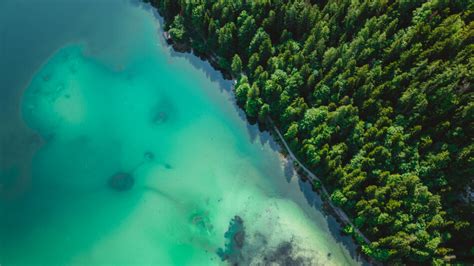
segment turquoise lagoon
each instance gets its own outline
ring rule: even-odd
[[[267,133],[260,133],[255,126],[250,126],[236,106],[231,91],[231,82],[225,80],[206,63],[189,54],[176,54],[163,42],[159,17],[148,7],[129,1],[102,1],[94,8],[95,2],[82,1],[73,8],[64,1],[52,1],[33,12],[59,24],[48,40],[43,36],[46,48],[33,56],[27,67],[24,86],[15,89],[23,93],[19,103],[20,117],[28,128],[37,134],[39,146],[28,163],[31,179],[22,193],[12,198],[2,199],[0,213],[0,264],[5,265],[219,265],[238,261],[242,264],[297,263],[316,265],[355,265],[363,263],[354,256],[354,249],[347,238],[340,237],[337,224],[321,212],[321,203],[295,175],[292,169],[278,153],[278,149]],[[107,186],[108,178],[118,172],[131,173],[136,181],[131,190],[119,192]],[[12,4],[10,12],[31,17],[33,11],[16,11]],[[2,182],[7,182],[8,171],[2,168]],[[53,7],[59,17],[50,18]],[[236,220],[242,220],[241,228],[235,226]],[[16,70],[5,68],[2,73]]]

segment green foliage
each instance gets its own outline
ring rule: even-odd
[[[242,62],[239,56],[239,55],[235,54],[232,60],[231,68],[232,70],[232,74],[235,76],[239,76],[241,74],[242,70]]]
[[[184,26],[184,19],[182,16],[178,15],[177,14],[174,18],[173,23],[172,23],[170,28],[169,33],[174,41],[178,42],[178,43],[186,41],[187,36],[185,27]]]
[[[348,235],[352,235],[354,233],[354,229],[351,225],[347,225],[343,228],[343,232]]]
[[[230,58],[235,48],[235,36],[236,28],[235,23],[231,22],[226,24],[221,28],[217,31],[217,41],[219,49],[219,53],[225,58]]]
[[[474,234],[474,205],[466,199],[467,190],[474,188],[474,95],[472,91],[474,62],[474,5],[469,1],[274,1],[261,3],[249,1],[185,1],[153,0],[170,25],[170,32],[175,40],[187,42],[191,39],[194,47],[211,54],[216,52],[224,69],[240,77],[235,89],[236,100],[250,118],[263,122],[268,115],[277,123],[294,151],[309,168],[318,173],[331,192],[331,200],[342,207],[353,220],[356,227],[374,242],[361,248],[364,253],[380,261],[398,264],[437,264],[446,256],[457,255],[461,258],[474,260],[471,250]],[[359,235],[353,235],[360,244],[365,243]]]
[[[331,201],[332,201],[338,206],[342,206],[347,203],[348,200],[340,190],[335,190],[331,195],[330,197]]]
[[[248,82],[248,78],[246,76],[242,76],[238,82],[235,89],[235,93],[237,102],[240,106],[243,106],[247,101],[247,95],[250,89],[250,86]]]
[[[261,98],[259,97],[260,95],[258,86],[257,86],[255,82],[250,88],[247,93],[247,99],[245,105],[245,110],[248,115],[253,118],[256,118],[260,109],[260,107],[262,104]]]
[[[321,184],[320,181],[316,180],[314,180],[312,184],[313,184],[313,190],[319,190],[321,188]]]
[[[266,123],[266,119],[267,117],[270,113],[270,106],[266,103],[264,103],[261,107],[258,116],[259,121],[263,123]]]

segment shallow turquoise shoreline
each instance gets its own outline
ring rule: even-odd
[[[31,129],[39,132],[45,143],[35,154],[31,167],[33,176],[30,190],[19,198],[2,204],[0,230],[1,240],[0,263],[5,264],[150,264],[157,263],[173,265],[194,264],[222,264],[216,250],[225,247],[229,224],[236,215],[242,218],[245,229],[245,241],[240,256],[242,263],[262,262],[284,246],[291,247],[289,256],[313,264],[353,265],[361,263],[351,257],[350,252],[340,238],[335,238],[337,224],[320,212],[320,201],[301,192],[307,186],[299,181],[290,167],[282,164],[278,150],[268,134],[260,134],[255,126],[249,126],[235,105],[228,81],[224,81],[208,64],[191,55],[178,55],[157,41],[160,36],[156,29],[159,24],[149,9],[122,1],[110,16],[131,23],[114,42],[104,48],[92,45],[92,39],[81,39],[82,46],[66,42],[36,71],[22,98],[23,118]],[[130,172],[135,178],[134,188],[123,192],[114,191],[107,186],[107,179],[118,171]],[[166,119],[155,119],[160,112],[166,114]],[[150,151],[154,155],[152,160],[145,158]],[[96,29],[98,36],[107,32]]]

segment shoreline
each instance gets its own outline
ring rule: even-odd
[[[349,236],[355,247],[356,254],[372,265],[380,265],[380,263],[362,252],[362,242],[369,245],[372,242],[356,228],[348,216],[343,210],[336,206],[330,201],[328,192],[321,180],[301,163],[299,161],[287,145],[277,126],[273,122],[269,116],[263,125],[258,120],[252,121],[245,115],[246,122],[251,125],[257,124],[260,132],[268,131],[279,148],[279,153],[281,162],[285,161],[292,164],[292,167],[299,179],[305,182],[309,182],[311,186],[312,191],[322,200],[324,213],[333,217],[340,227],[340,234],[343,236]],[[218,65],[218,56],[214,54],[197,53],[192,47],[190,43],[178,43],[173,40],[168,40],[164,37],[167,32],[163,27],[159,32],[160,39],[177,53],[188,53],[195,56],[204,61],[208,61],[212,68],[220,73],[224,80],[233,81],[233,84],[236,84],[237,79],[227,72]],[[352,233],[348,233],[344,232],[344,227],[348,225],[352,227]],[[235,87],[232,85],[231,90],[235,101]],[[155,7],[151,5],[154,10],[159,14],[159,10]],[[235,103],[242,111],[242,108],[235,102]]]

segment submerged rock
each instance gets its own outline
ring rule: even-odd
[[[149,161],[153,161],[155,158],[155,156],[153,152],[149,151],[148,151],[144,153],[144,156],[145,160]]]
[[[108,181],[108,185],[113,189],[119,191],[125,191],[130,190],[133,186],[135,181],[134,180],[133,176],[127,173],[123,173],[119,172],[110,177]]]
[[[298,250],[298,246],[292,241],[283,241],[275,248],[266,249],[264,252],[264,256],[263,260],[266,265],[290,265],[294,266],[301,265],[315,265],[311,258],[307,257],[300,256]]]
[[[236,215],[231,221],[229,225],[228,231],[224,235],[227,240],[227,242],[224,249],[220,248],[217,251],[217,253],[223,261],[227,261],[233,265],[237,264],[242,261],[242,248],[244,247],[245,235],[245,231],[243,219],[240,216]]]
[[[208,211],[200,211],[193,213],[190,218],[191,223],[196,226],[199,230],[208,234],[210,234],[213,230],[213,226],[210,219]]]
[[[167,113],[163,112],[159,112],[155,114],[152,121],[154,125],[155,124],[160,124],[164,123],[168,120],[168,116]]]

